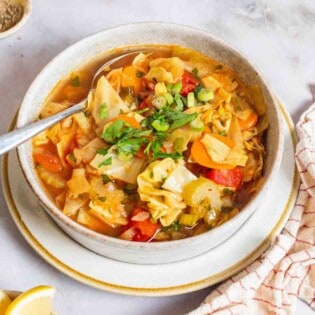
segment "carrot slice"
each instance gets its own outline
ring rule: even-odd
[[[115,117],[110,121],[114,121],[113,122],[118,120],[122,120],[127,123],[131,125],[130,126],[134,128],[141,129],[141,126],[135,118],[125,115],[120,115]]]
[[[228,146],[232,149],[235,145],[233,141],[229,138],[228,137],[213,133],[210,133],[209,135],[217,139],[222,142]]]
[[[195,140],[191,148],[191,155],[194,161],[200,165],[210,168],[217,169],[231,169],[235,168],[235,165],[226,164],[222,163],[223,164],[214,162],[208,154],[207,151],[200,138],[200,139]],[[226,137],[216,134],[211,133],[213,134],[210,135],[221,141],[225,144],[231,148],[235,147],[234,146],[234,142],[230,139]]]
[[[142,88],[142,84],[141,79],[137,77],[137,70],[135,66],[128,66],[123,69],[121,79],[121,83],[122,87],[133,87],[136,95],[140,92]]]
[[[258,116],[254,111],[250,113],[246,119],[241,119],[239,118],[238,120],[241,130],[246,130],[250,128],[255,126],[257,124],[258,120]]]

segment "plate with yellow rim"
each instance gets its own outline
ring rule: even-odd
[[[280,168],[264,202],[235,234],[222,244],[206,253],[188,260],[174,263],[156,265],[140,264],[130,264],[117,261],[101,256],[83,247],[70,238],[52,221],[39,204],[35,196],[27,184],[18,163],[16,152],[13,151],[3,157],[1,173],[4,193],[11,216],[22,234],[32,247],[40,256],[57,269],[70,277],[88,285],[104,290],[123,294],[147,296],[165,296],[181,294],[198,290],[222,281],[244,268],[257,258],[263,251],[267,249],[274,237],[279,233],[286,221],[294,205],[299,186],[299,180],[294,161],[294,148],[296,142],[293,123],[282,105],[281,107],[284,124],[284,155],[282,159]]]

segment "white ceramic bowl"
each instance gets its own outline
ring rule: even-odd
[[[18,30],[22,28],[22,27],[26,22],[29,17],[30,16],[32,7],[31,0],[16,0],[13,2],[22,5],[24,10],[23,13],[22,17],[14,26],[3,32],[0,32],[0,39],[6,38],[7,37],[18,31]]]
[[[62,213],[44,191],[37,177],[32,158],[32,148],[31,140],[17,148],[21,166],[28,182],[47,212],[60,227],[75,240],[89,249],[100,254],[114,259],[132,263],[150,264],[165,263],[186,259],[204,253],[232,236],[243,224],[261,203],[278,169],[282,152],[283,138],[279,111],[277,103],[269,87],[256,68],[243,56],[237,51],[226,43],[212,36],[207,32],[180,25],[161,23],[137,23],[117,27],[100,32],[84,39],[71,46],[51,61],[39,74],[27,92],[19,111],[17,122],[17,127],[21,127],[30,123],[38,117],[41,107],[46,97],[54,87],[58,81],[78,66],[85,62],[106,51],[125,46],[140,44],[175,44],[192,48],[219,61],[237,72],[244,82],[250,84],[258,84],[262,91],[267,107],[267,113],[270,125],[267,136],[267,156],[265,166],[264,183],[258,193],[256,193],[238,215],[217,228],[197,236],[181,240],[163,242],[159,243],[141,243],[122,240],[99,234],[76,223]]]

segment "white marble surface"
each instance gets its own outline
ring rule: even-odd
[[[164,21],[191,25],[208,31],[228,41],[248,56],[262,71],[296,122],[300,114],[312,101],[311,89],[315,84],[315,2],[311,0],[276,0],[272,1],[232,0],[218,1],[158,0],[134,0],[130,1],[98,0],[61,0],[47,1],[33,0],[33,11],[29,20],[22,30],[8,38],[0,41],[0,134],[5,133],[28,87],[43,66],[51,59],[69,45],[90,34],[120,24],[141,21]],[[59,314],[182,314],[196,307],[211,290],[207,289],[181,296],[158,298],[145,298],[119,295],[100,291],[81,284],[60,273],[44,261],[33,251],[20,234],[10,218],[2,193],[0,191],[0,288],[22,290],[44,283],[56,286],[57,290],[55,301],[56,309]],[[304,303],[298,302],[296,314],[314,314]]]

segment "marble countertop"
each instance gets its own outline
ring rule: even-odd
[[[312,103],[315,86],[315,62],[314,58],[315,42],[315,2],[311,0],[256,0],[197,1],[179,0],[168,1],[138,0],[129,1],[117,0],[75,0],[61,0],[47,1],[33,0],[33,9],[30,19],[18,33],[0,41],[0,134],[5,133],[29,86],[41,69],[55,56],[69,45],[90,34],[107,28],[126,23],[144,21],[162,21],[190,25],[207,31],[229,42],[250,58],[264,74],[274,90],[283,102],[295,122],[303,111]],[[104,292],[79,283],[56,270],[38,256],[25,241],[14,224],[8,212],[2,192],[0,192],[0,287],[22,291],[38,284],[50,284],[58,288],[55,302],[57,314],[154,314],[182,314],[196,307],[210,292],[210,288],[188,294],[173,297],[153,298],[126,296]],[[297,314],[314,314],[304,303],[298,301]]]

